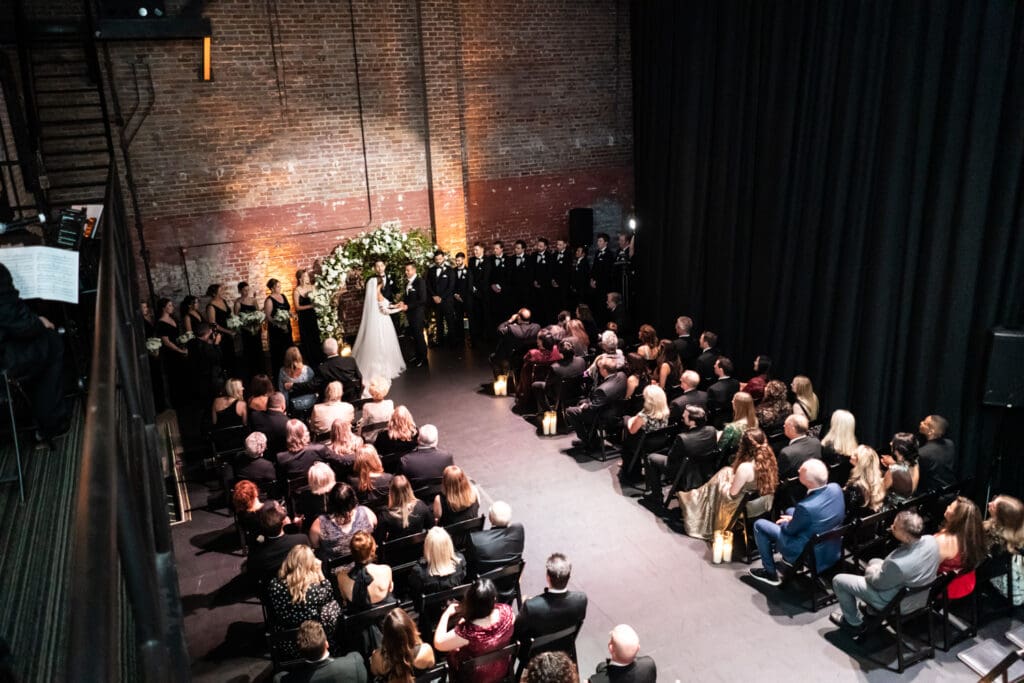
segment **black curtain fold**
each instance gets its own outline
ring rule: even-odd
[[[859,438],[883,445],[895,430],[914,430],[921,417],[934,411],[949,417],[962,453],[962,474],[985,480],[997,442],[998,411],[981,407],[990,327],[1024,322],[1024,5],[1003,0],[861,1],[666,0],[633,3],[633,43],[637,248],[644,284],[634,304],[637,320],[652,321],[667,335],[677,314],[691,314],[700,329],[714,330],[744,377],[756,353],[771,354],[781,377],[806,374],[814,380],[827,411],[847,407],[857,416]],[[1024,467],[1009,453],[998,488],[1024,494]]]

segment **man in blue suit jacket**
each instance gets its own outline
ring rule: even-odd
[[[795,508],[791,508],[775,523],[762,519],[757,521],[754,526],[756,542],[762,562],[762,568],[753,568],[749,571],[753,577],[766,583],[778,586],[781,582],[775,567],[774,553],[776,548],[787,562],[795,561],[813,535],[834,529],[843,523],[845,516],[845,504],[841,488],[835,483],[828,483],[828,468],[820,459],[809,459],[803,463],[799,470],[799,480],[808,489],[808,494]],[[815,558],[819,571],[825,570],[837,562],[841,554],[841,540],[818,545],[815,551]]]

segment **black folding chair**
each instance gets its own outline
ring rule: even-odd
[[[19,441],[17,420],[16,420],[12,387],[16,386],[16,382],[8,373],[7,369],[5,368],[0,371],[0,382],[3,390],[0,394],[0,403],[6,404],[10,425],[15,457],[15,474],[0,479],[0,484],[11,483],[17,483],[19,494],[19,502],[23,504],[25,499],[24,492],[23,470],[21,456],[21,447]]]
[[[395,538],[381,543],[378,547],[377,554],[381,562],[394,566],[410,562],[415,562],[422,556],[424,544],[427,532],[423,531],[411,535]]]
[[[485,518],[482,514],[481,516],[449,525],[444,527],[451,537],[455,549],[459,551],[464,551],[468,544],[469,535],[473,532],[482,530],[485,522]]]
[[[870,558],[886,556],[891,549],[895,547],[896,543],[889,530],[898,512],[898,509],[891,509],[853,520],[856,529],[847,539],[847,552],[859,563],[866,563]]]
[[[665,450],[670,446],[674,437],[686,427],[680,424],[674,424],[661,429],[648,432],[642,430],[630,444],[628,461],[624,460],[625,465],[621,471],[628,477],[632,477],[637,471],[638,466],[642,463],[646,465],[647,458],[650,454]],[[643,490],[646,490],[646,483],[643,483]]]
[[[754,539],[753,524],[758,519],[765,518],[770,511],[771,505],[761,514],[752,517],[748,512],[748,505],[762,496],[756,491],[746,491],[725,528],[733,533],[733,538],[742,537],[744,551],[741,559],[747,564],[752,563],[759,555]],[[736,556],[734,542],[734,557]]]
[[[425,502],[429,505],[433,500],[441,491],[442,477],[435,477],[433,478],[421,479],[411,482],[414,487],[414,497]]]
[[[292,671],[306,665],[306,660],[297,654],[289,654],[297,651],[296,642],[299,630],[298,628],[273,631],[268,627],[266,636],[274,672]]]
[[[478,574],[478,578],[491,580],[499,591],[499,601],[511,605],[514,600],[518,610],[522,609],[522,597],[520,583],[521,576],[526,563],[521,559],[513,563]]]
[[[534,655],[542,652],[557,651],[564,652],[569,655],[573,662],[577,664],[577,657],[575,644],[582,625],[579,621],[576,625],[548,634],[527,639],[520,644],[518,663],[515,675],[515,680],[520,680],[524,671],[530,660]]]
[[[516,680],[513,676],[514,663],[518,649],[518,643],[514,642],[500,649],[465,661],[453,673],[452,680],[459,683],[474,683],[482,678],[477,671],[486,671],[490,674],[490,666],[496,662],[503,661],[507,663],[507,670],[499,682],[504,683],[512,683]]]
[[[934,595],[940,590],[944,591],[951,577],[951,572],[939,576],[930,583],[916,588],[903,587],[881,610],[867,609],[868,615],[865,620],[866,629],[854,639],[861,645],[872,635],[883,632],[888,628],[892,628],[896,635],[897,658],[897,673],[902,673],[909,665],[934,657],[933,628],[933,611],[931,607]],[[909,634],[905,630],[905,623],[921,616],[927,616],[926,639],[917,639],[918,649],[907,655]]]
[[[348,651],[354,650],[360,652],[366,661],[368,660],[373,649],[378,645],[377,638],[368,636],[369,629],[378,628],[386,615],[400,605],[396,600],[390,600],[359,612],[353,613],[342,612],[336,627],[336,638],[342,640]]]
[[[844,561],[843,541],[856,527],[852,524],[847,524],[819,534],[813,534],[798,557],[791,566],[791,570],[784,574],[784,582],[789,583],[793,581],[804,580],[810,585],[810,609],[815,612],[823,607],[835,603],[836,599],[831,586],[831,578],[842,568]],[[836,562],[824,569],[819,569],[815,552],[816,548],[826,543],[837,543],[840,547],[840,555]]]
[[[690,471],[694,468],[701,468],[702,478],[707,465],[713,463],[715,468],[725,455],[723,452],[716,448],[705,456],[698,459],[692,458],[688,455],[684,457],[673,479],[671,487],[664,501],[664,505],[667,509],[671,501],[680,490],[683,480]]]
[[[471,585],[467,583],[448,589],[428,594],[422,594],[413,598],[420,633],[422,638],[427,642],[432,642],[433,634],[442,612],[449,601],[454,600],[462,600],[466,591]]]
[[[414,677],[414,683],[447,683],[449,671],[446,662],[442,662]]]

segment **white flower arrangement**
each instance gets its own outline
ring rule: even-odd
[[[179,346],[184,346],[190,341],[195,338],[193,332],[189,331],[178,336],[176,341]]]
[[[289,311],[284,309],[277,309],[273,314],[270,322],[283,331],[290,331],[291,327],[291,316]]]
[[[241,326],[246,328],[251,334],[257,334],[266,318],[264,313],[259,310],[242,312],[239,316],[241,322]]]
[[[155,356],[158,355],[160,350],[162,346],[162,340],[157,337],[151,337],[146,339],[145,345],[147,350],[150,354]]]
[[[240,316],[236,315],[230,315],[226,321],[226,327],[231,330],[237,330],[241,328],[244,324]]]

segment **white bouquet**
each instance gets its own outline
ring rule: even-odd
[[[265,319],[265,314],[261,311],[257,310],[243,313],[239,316],[243,326],[247,328],[252,334],[257,334]]]
[[[177,337],[177,341],[178,345],[184,347],[190,341],[194,338],[194,334],[190,331]]]
[[[162,340],[157,337],[151,337],[147,338],[145,343],[147,351],[153,356],[157,356],[162,346]]]
[[[291,331],[291,316],[288,310],[282,309],[277,309],[272,316],[271,323],[273,324],[283,331]]]
[[[241,328],[244,324],[241,317],[236,315],[232,315],[228,317],[226,323],[226,327],[231,330],[235,330],[236,331]]]

